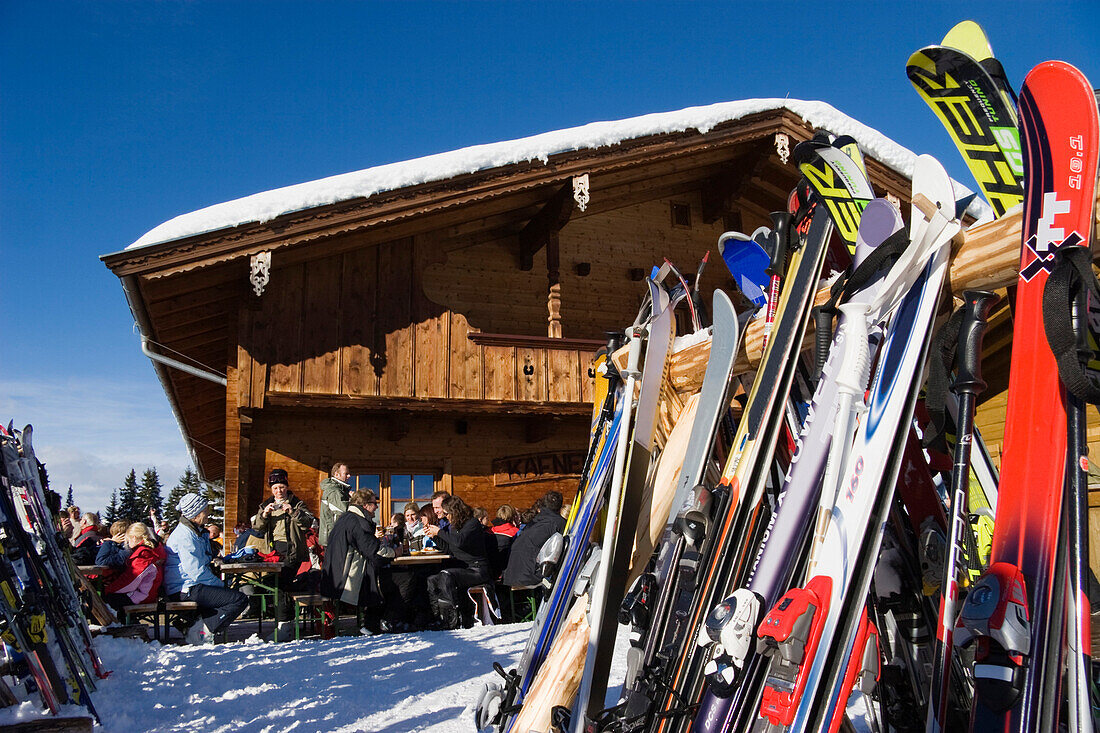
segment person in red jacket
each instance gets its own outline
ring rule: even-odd
[[[154,539],[147,525],[136,521],[128,527],[125,538],[128,554],[121,572],[106,585],[104,600],[121,615],[123,606],[154,602],[158,596],[163,580],[163,574],[166,557],[165,547]]]
[[[94,565],[101,539],[99,532],[99,516],[93,513],[85,513],[81,518],[78,526],[79,531],[72,541],[73,545],[72,555],[73,561],[78,565]]]

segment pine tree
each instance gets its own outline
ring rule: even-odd
[[[159,517],[163,508],[162,486],[156,468],[152,467],[144,471],[138,494],[139,502],[141,506],[142,519],[148,518],[151,507]]]
[[[189,466],[170,492],[164,508],[164,519],[171,529],[179,520],[180,515],[178,504],[181,498],[188,493],[202,493],[203,490],[197,474]]]
[[[224,480],[219,480],[214,482],[206,482],[204,488],[203,495],[210,504],[210,513],[209,520],[214,522],[220,526],[224,524],[224,515],[225,491]]]
[[[64,506],[65,507],[73,506],[74,504],[73,491],[72,486],[70,483],[68,490]]]
[[[117,499],[118,495],[118,490],[117,488],[112,491],[112,495],[110,503],[105,510],[103,514],[103,522],[109,525],[119,520]]]
[[[131,469],[119,491],[118,502],[116,509],[117,515],[116,520],[131,522],[140,521],[143,515],[139,495],[139,487],[135,470]]]

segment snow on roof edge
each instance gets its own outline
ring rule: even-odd
[[[760,98],[713,104],[613,121],[602,121],[513,140],[473,146],[395,163],[391,163],[262,192],[183,214],[158,225],[125,249],[130,250],[251,223],[263,223],[289,213],[463,175],[507,165],[538,160],[544,163],[554,154],[611,146],[624,141],[657,134],[683,132],[692,129],[704,134],[717,125],[761,112],[783,109],[793,112],[814,128],[824,128],[838,135],[851,135],[869,156],[910,178],[917,155],[877,131],[824,102],[774,98]],[[986,216],[989,207],[977,198],[968,211],[979,218]],[[954,181],[959,197],[971,191]]]

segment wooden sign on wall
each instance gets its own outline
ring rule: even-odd
[[[508,486],[548,480],[572,477],[579,477],[583,469],[586,452],[575,451],[556,451],[499,458],[492,461],[493,482],[495,486]]]

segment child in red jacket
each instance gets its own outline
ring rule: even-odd
[[[146,524],[137,522],[130,525],[127,530],[125,539],[129,552],[121,572],[109,582],[105,589],[104,600],[121,615],[121,609],[128,605],[154,602],[159,594],[163,578],[163,572],[166,559],[166,551],[163,545],[154,539]]]

